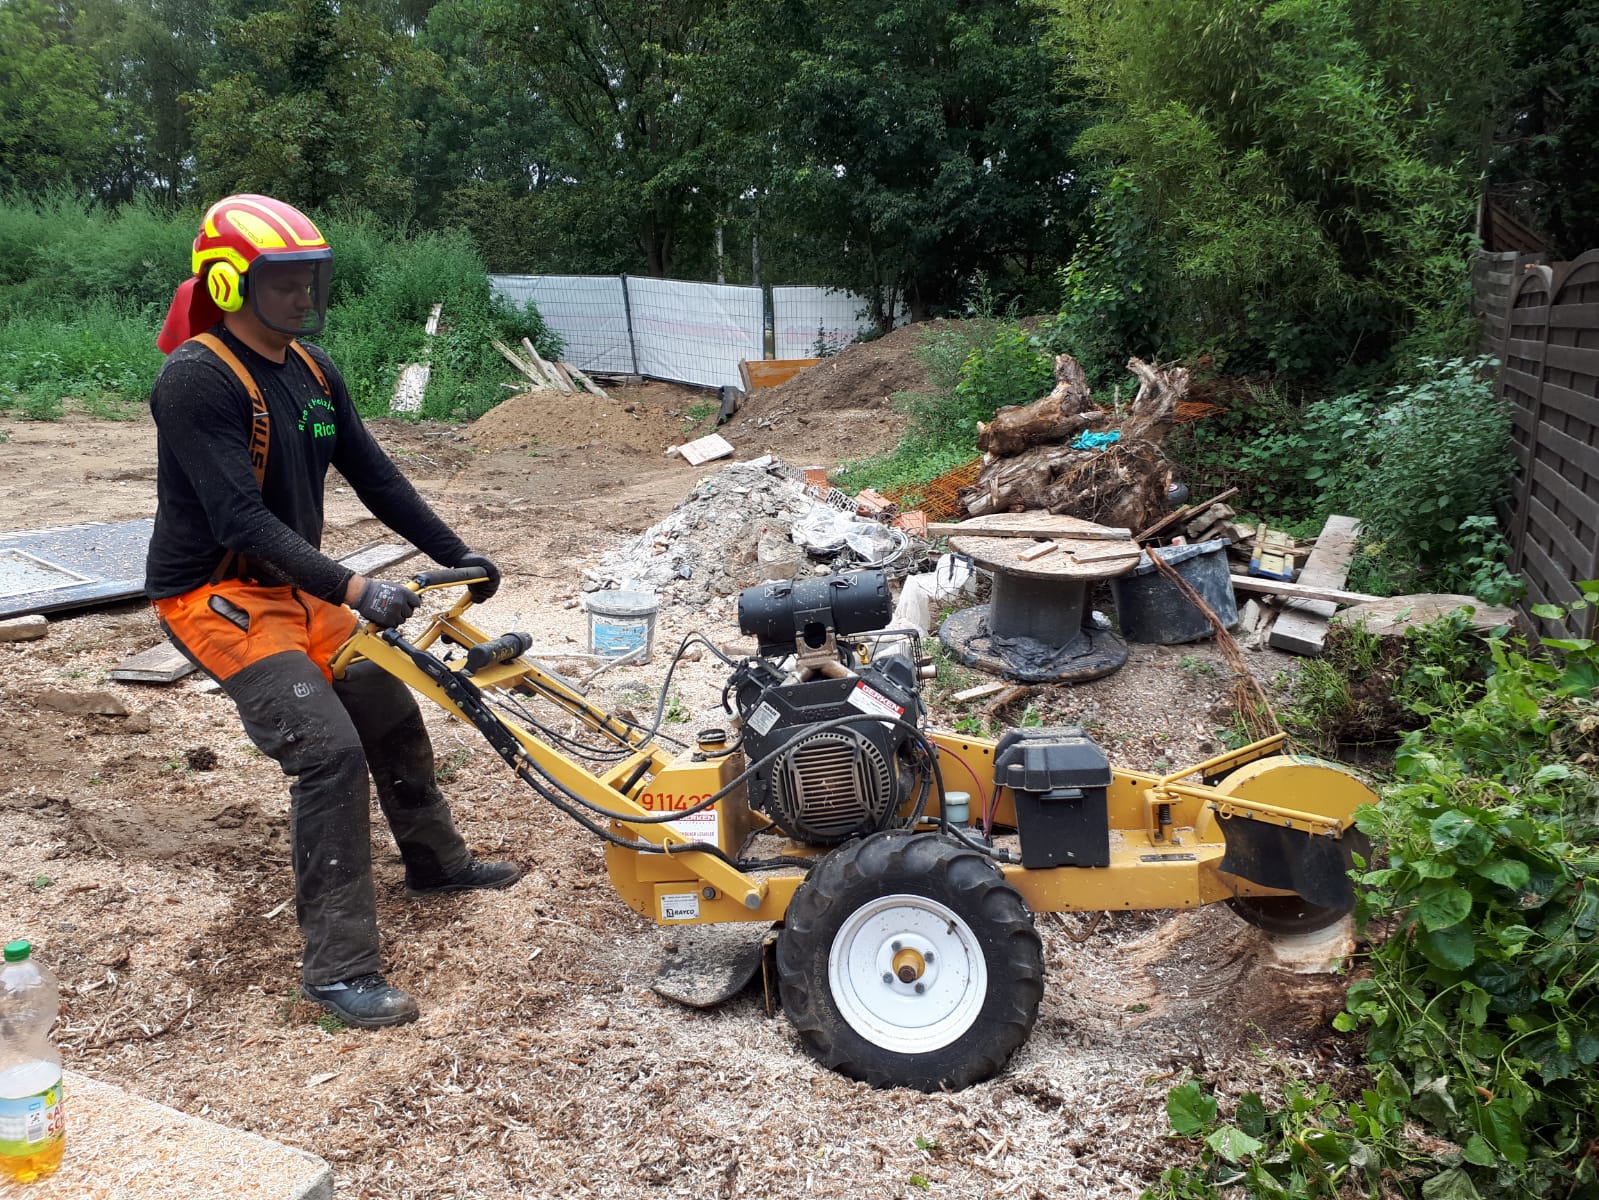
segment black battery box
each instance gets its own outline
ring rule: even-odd
[[[1002,735],[995,752],[995,784],[1013,791],[1023,867],[1044,868],[1060,866],[1105,867],[1110,863],[1107,791],[1112,779],[1111,767],[1103,750],[1078,726],[1014,729]]]

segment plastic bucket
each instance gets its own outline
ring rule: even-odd
[[[1129,641],[1150,644],[1177,644],[1196,641],[1212,635],[1213,626],[1156,567],[1146,552],[1131,573],[1110,580],[1122,635]],[[1228,629],[1237,623],[1237,608],[1230,577],[1225,539],[1181,546],[1163,547],[1154,550],[1191,586]]]
[[[590,652],[601,657],[612,658],[630,657],[636,662],[647,662],[652,654],[654,629],[659,606],[658,598],[654,594],[634,591],[611,590],[590,593],[583,602],[589,615],[589,638]]]

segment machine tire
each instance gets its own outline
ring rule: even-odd
[[[782,1004],[807,1051],[826,1067],[878,1087],[906,1086],[924,1091],[962,1088],[997,1074],[1031,1032],[1043,994],[1043,946],[1025,902],[988,857],[937,833],[890,830],[844,845],[825,857],[791,899],[775,951]],[[910,953],[921,972],[912,983],[884,969]]]

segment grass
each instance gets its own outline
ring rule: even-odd
[[[200,212],[168,214],[141,203],[108,212],[86,200],[62,194],[34,202],[0,198],[0,413],[40,420],[59,419],[70,397],[96,416],[123,420],[141,415],[163,360],[154,343],[173,290],[187,274],[188,249]],[[531,338],[545,357],[559,358],[562,346],[532,308],[518,310],[492,297],[485,266],[467,237],[458,231],[407,236],[361,215],[327,218],[313,212],[335,248],[336,264],[326,331],[316,339],[334,358],[363,416],[386,415],[398,371],[428,353],[432,374],[421,418],[469,421],[500,402],[507,369],[490,342]],[[440,334],[427,347],[423,326],[433,302],[444,304]]]

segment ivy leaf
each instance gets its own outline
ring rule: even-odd
[[[1235,1110],[1234,1119],[1244,1132],[1254,1137],[1263,1137],[1268,1127],[1268,1115],[1264,1102],[1258,1094],[1251,1092],[1240,1098]]]
[[[1434,819],[1429,828],[1429,835],[1434,847],[1441,851],[1452,851],[1458,861],[1469,865],[1484,860],[1493,845],[1491,839],[1478,823],[1463,813],[1451,809]]]
[[[1495,860],[1476,868],[1478,874],[1513,891],[1519,892],[1529,881],[1530,873],[1528,866],[1522,861],[1511,859]]]
[[[1430,1178],[1422,1183],[1422,1195],[1425,1200],[1481,1200],[1480,1194],[1463,1168],[1454,1167]]]
[[[1417,936],[1417,945],[1428,960],[1440,967],[1450,970],[1463,970],[1472,965],[1475,959],[1475,946],[1472,931],[1460,924],[1436,930],[1429,929],[1421,931]]]
[[[1467,1140],[1464,1150],[1464,1157],[1466,1161],[1475,1165],[1486,1167],[1491,1167],[1496,1163],[1497,1158],[1488,1142],[1478,1134],[1473,1133]]]
[[[1472,906],[1472,895],[1465,887],[1430,883],[1423,888],[1418,906],[1418,913],[1427,931],[1435,931],[1458,925],[1470,914]]]
[[[1541,603],[1531,606],[1530,612],[1537,617],[1552,620],[1562,620],[1565,615],[1565,610],[1559,606]]]
[[[1523,1140],[1522,1123],[1509,1101],[1502,1097],[1496,1097],[1480,1110],[1482,1127],[1481,1132],[1499,1153],[1514,1166],[1519,1167],[1526,1165],[1527,1151]]]
[[[1165,1107],[1173,1129],[1180,1136],[1193,1136],[1214,1121],[1217,1113],[1217,1105],[1214,1098],[1202,1092],[1197,1082],[1190,1081],[1168,1091]]]
[[[1228,1162],[1236,1163],[1262,1149],[1264,1143],[1232,1125],[1226,1125],[1217,1129],[1205,1139],[1206,1145]]]

